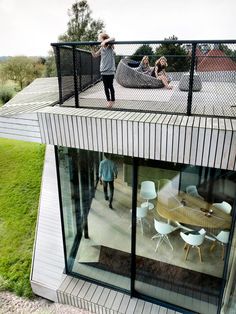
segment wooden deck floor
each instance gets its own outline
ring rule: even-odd
[[[113,109],[121,109],[143,111],[165,113],[185,114],[187,110],[188,92],[180,91],[178,87],[179,83],[177,80],[171,83],[173,87],[172,91],[164,88],[154,89],[149,89],[125,88],[115,82],[114,83],[116,99]],[[192,114],[197,115],[232,117],[236,117],[236,91],[234,83],[220,82],[203,82],[203,87],[201,91],[197,92],[193,92],[192,101]],[[102,83],[101,81],[94,86],[79,94],[79,106],[91,108],[106,108],[107,104]],[[63,106],[74,106],[75,104],[74,97],[64,103]]]
[[[60,303],[73,305],[74,306],[85,309],[93,313],[130,314],[176,314],[181,313],[170,309],[135,298],[131,298],[131,297],[127,295],[95,284],[89,283],[83,280],[77,279],[67,275],[57,292],[58,298]]]
[[[115,109],[124,110],[122,109],[130,110],[160,113],[179,114],[186,114],[187,110],[188,92],[180,91],[178,87],[179,81],[172,81],[173,90],[168,90],[164,88],[154,89],[138,89],[124,88],[115,81],[114,84],[116,97],[116,101],[113,107]],[[236,118],[236,92],[235,83],[223,82],[202,82],[202,90],[198,92],[193,92],[192,99],[192,114],[203,116],[216,116]],[[59,102],[58,80],[56,76],[51,78],[41,78],[36,80],[20,92],[5,105],[0,110],[0,115],[4,116],[36,112],[42,108],[52,106]],[[100,82],[84,91],[79,94],[79,106],[92,109],[95,108],[107,108],[102,82]],[[73,97],[63,103],[62,107],[75,107],[75,99]],[[71,93],[71,87],[72,82],[71,78],[68,82],[64,84],[63,89],[65,93]]]

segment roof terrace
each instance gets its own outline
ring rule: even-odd
[[[115,103],[111,110],[176,114],[205,116],[210,117],[222,117],[235,118],[236,114],[236,40],[200,41],[187,41],[165,40],[159,41],[114,42],[116,55],[116,72],[114,84],[116,99]],[[59,102],[61,106],[80,108],[107,109],[107,105],[99,68],[100,58],[94,58],[91,53],[91,48],[97,48],[99,42],[75,42],[71,43],[53,43],[57,66],[59,90]],[[157,86],[154,80],[158,79],[139,72],[138,66],[144,55],[148,55],[151,68],[154,67],[155,62],[162,54],[167,58],[168,66],[166,70],[172,89]]]

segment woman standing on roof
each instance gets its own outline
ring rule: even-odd
[[[168,89],[172,89],[174,87],[169,85],[169,80],[166,73],[165,69],[166,69],[168,65],[167,63],[167,59],[163,56],[162,55],[155,63],[155,65],[153,70],[151,74],[151,76],[155,77],[160,80],[161,80],[164,85],[164,87]]]
[[[114,45],[109,42],[116,40],[114,38],[110,38],[107,33],[101,33],[98,37],[98,41],[100,41],[101,45],[100,49],[96,52],[92,50],[92,56],[95,57],[101,56],[100,69],[101,74],[105,93],[108,104],[108,108],[111,108],[115,101],[115,92],[113,84],[114,77],[116,68],[115,67],[115,58]]]

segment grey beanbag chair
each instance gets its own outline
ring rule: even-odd
[[[156,78],[142,72],[138,71],[138,68],[134,68],[129,66],[128,64],[133,62],[129,59],[121,59],[117,67],[116,73],[116,77],[115,77],[117,82],[124,87],[131,88],[160,88],[164,86],[161,80],[156,79]]]

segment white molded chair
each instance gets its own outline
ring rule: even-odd
[[[142,234],[144,234],[143,225],[145,222],[149,227],[150,229],[150,224],[148,222],[146,218],[148,211],[148,206],[144,207],[137,207],[136,211],[137,222],[140,223],[141,229]]]
[[[144,206],[142,207],[137,207],[136,210],[136,219],[137,223],[140,223],[141,231],[143,235],[144,233],[144,229],[143,227],[145,223],[150,229],[150,225],[146,218],[147,216],[148,210],[148,206]],[[132,212],[132,209],[129,211]],[[131,224],[130,227],[131,229]]]
[[[212,245],[210,249],[212,251],[215,247],[218,242],[222,247],[222,260],[224,259],[225,251],[225,247],[228,243],[229,239],[229,233],[231,232],[227,231],[220,231],[218,235],[215,236],[215,240]]]
[[[189,185],[191,186],[187,186],[186,189],[186,193],[193,197],[197,197],[203,199],[204,199],[198,192],[197,187],[194,185]]]
[[[186,261],[191,247],[196,247],[198,251],[200,262],[202,262],[202,257],[200,245],[203,243],[206,233],[205,229],[201,229],[198,233],[199,234],[195,234],[180,232],[181,239],[182,238],[185,242],[184,250],[185,248],[186,250],[185,259]]]
[[[159,246],[162,242],[164,242],[170,246],[173,251],[173,247],[168,237],[168,233],[169,234],[177,229],[171,225],[167,223],[158,221],[159,220],[154,219],[154,226],[157,232],[157,234],[152,237],[152,240],[157,238],[158,239],[157,244],[155,249],[155,253],[156,252]]]
[[[227,214],[230,214],[232,209],[232,206],[228,203],[224,201],[220,202],[222,203],[213,203],[212,205],[217,208],[223,211]]]
[[[141,185],[140,194],[141,198],[145,199],[147,201],[140,206],[142,207],[147,205],[149,209],[150,210],[154,208],[154,205],[148,201],[154,199],[158,196],[157,195],[155,187],[155,183],[152,181],[144,181],[140,183],[142,184]]]

